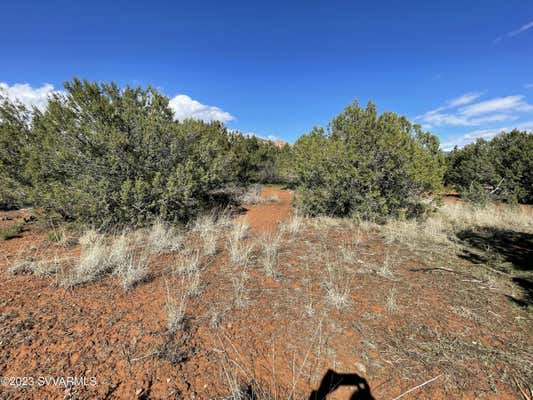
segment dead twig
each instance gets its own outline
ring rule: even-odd
[[[525,400],[532,400],[533,393],[532,392],[531,396],[522,388],[521,384],[520,384],[515,376],[513,376],[513,379],[524,399]]]
[[[391,400],[397,400],[401,398],[415,390],[420,388],[436,380],[442,376],[444,374],[441,374],[421,384],[416,386],[401,394],[393,399]]]

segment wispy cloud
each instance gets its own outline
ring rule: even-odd
[[[467,144],[474,142],[477,138],[490,139],[494,137],[502,132],[508,132],[514,129],[517,129],[526,131],[533,132],[533,121],[528,121],[512,126],[508,126],[496,128],[488,129],[477,130],[466,133],[461,135],[457,135],[441,143],[441,147],[444,151],[448,151],[452,150],[455,146],[462,147]]]
[[[533,111],[533,105],[528,104],[524,99],[524,95],[516,95],[512,96],[509,96],[497,98],[481,102],[465,107],[460,110],[460,113],[466,116],[474,116],[496,112],[529,112]]]
[[[50,95],[57,92],[52,84],[44,84],[40,87],[33,87],[27,83],[17,83],[10,85],[4,82],[0,82],[0,97],[5,96],[11,101],[20,103],[29,108],[35,107],[42,111],[46,106]]]
[[[532,89],[533,87],[533,83],[527,83],[529,84],[525,84],[524,87],[524,88],[528,89]]]
[[[533,21],[530,21],[519,28],[515,30],[509,32],[495,39],[494,42],[496,44],[500,42],[504,39],[506,38],[510,38],[518,35],[532,28],[533,28]]]
[[[415,117],[415,120],[420,122],[427,128],[443,126],[479,126],[488,123],[509,121],[519,119],[517,114],[533,112],[533,105],[527,103],[523,95],[506,96],[479,102],[474,102],[485,93],[481,92],[472,92],[448,101],[442,106]]]
[[[471,103],[483,95],[486,92],[470,92],[451,100],[447,102],[447,108],[452,108],[465,105]]]
[[[208,122],[214,121],[227,122],[235,119],[231,114],[217,107],[203,104],[196,100],[195,100],[188,96],[183,94],[179,94],[170,100],[169,105],[173,111],[177,120],[181,120],[190,118],[193,119],[202,120]]]

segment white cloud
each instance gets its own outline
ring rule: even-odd
[[[531,21],[526,24],[522,26],[518,29],[510,32],[508,33],[507,34],[508,37],[512,37],[517,35],[531,28],[533,28],[533,21]]]
[[[177,120],[181,120],[189,118],[193,119],[202,120],[207,122],[216,121],[224,122],[231,121],[235,119],[231,114],[217,107],[213,106],[205,105],[193,99],[186,95],[181,94],[172,98],[169,103],[170,107],[173,111]]]
[[[5,96],[10,100],[19,102],[30,108],[34,106],[43,111],[48,101],[48,98],[51,94],[56,92],[53,85],[49,84],[45,84],[41,87],[35,88],[26,83],[16,83],[10,86],[10,85],[4,82],[0,82],[0,94]]]
[[[533,87],[533,83],[528,83],[530,84],[526,84],[525,83],[524,88],[528,89],[532,89]]]
[[[175,114],[176,119],[180,120],[188,118],[203,120],[209,122],[214,120],[224,122],[234,120],[233,116],[227,112],[217,107],[205,105],[185,95],[181,94],[174,97],[170,100],[169,104]],[[40,110],[44,110],[47,104],[50,95],[56,93],[60,93],[60,91],[55,90],[53,85],[49,84],[44,84],[40,87],[33,87],[27,83],[17,83],[10,85],[4,82],[0,82],[0,94],[6,97],[12,101],[17,101],[30,108],[34,106]]]
[[[533,27],[533,21],[530,21],[519,28],[515,30],[509,32],[495,39],[494,43],[496,44],[500,42],[505,38],[508,38],[516,36],[528,30]]]
[[[509,96],[497,98],[481,102],[465,107],[460,110],[460,113],[466,116],[475,116],[495,112],[529,112],[533,111],[533,105],[530,105],[524,101],[524,96],[520,95],[515,95],[513,96]]]
[[[267,140],[275,142],[279,140],[282,141],[284,140],[275,135],[271,134],[264,136],[266,135],[261,135],[251,131],[249,132],[242,132],[236,129],[230,129],[229,132],[236,133],[240,134],[244,136],[251,137],[253,136],[258,138],[259,139],[263,140]]]
[[[474,101],[478,98],[482,96],[485,92],[468,92],[470,93],[466,93],[459,97],[451,100],[447,103],[447,108],[452,108],[468,104]]]
[[[527,121],[513,126],[509,126],[490,129],[485,129],[473,131],[462,135],[456,136],[442,143],[441,147],[444,151],[448,151],[452,150],[455,146],[462,147],[467,144],[474,142],[477,138],[490,139],[502,132],[508,132],[514,129],[517,129],[532,132],[533,134],[533,121]]]
[[[422,115],[415,117],[414,119],[421,122],[425,128],[444,126],[479,126],[488,123],[509,121],[518,119],[517,113],[533,113],[533,105],[526,103],[524,95],[518,95],[501,97],[475,103],[473,102],[484,94],[481,92],[471,92],[446,102],[444,106],[429,111]]]

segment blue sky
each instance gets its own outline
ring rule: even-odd
[[[357,98],[363,105],[371,98],[381,111],[395,111],[421,123],[439,136],[445,148],[471,141],[476,137],[489,137],[502,128],[533,129],[533,0],[434,1],[241,1],[95,1],[87,2],[18,0],[1,4],[0,45],[0,90],[27,103],[42,105],[51,90],[60,90],[63,82],[74,77],[138,85],[152,84],[170,97],[177,116],[223,120],[230,128],[265,136],[275,136],[291,142],[315,125],[325,125],[349,103]]]

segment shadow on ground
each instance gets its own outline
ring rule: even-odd
[[[509,230],[490,228],[480,228],[478,229],[468,229],[457,233],[457,237],[465,247],[463,249],[460,257],[469,261],[475,264],[485,264],[511,275],[513,283],[517,285],[523,289],[524,295],[522,299],[510,298],[515,302],[523,306],[533,305],[533,234],[524,232],[520,232]]]
[[[325,400],[330,393],[332,393],[340,387],[345,386],[352,387],[356,390],[350,395],[350,400],[375,400],[371,393],[370,387],[366,379],[363,378],[357,374],[353,373],[346,374],[344,373],[338,373],[330,369],[329,369],[323,377],[318,389],[312,391],[309,397],[309,400]]]

